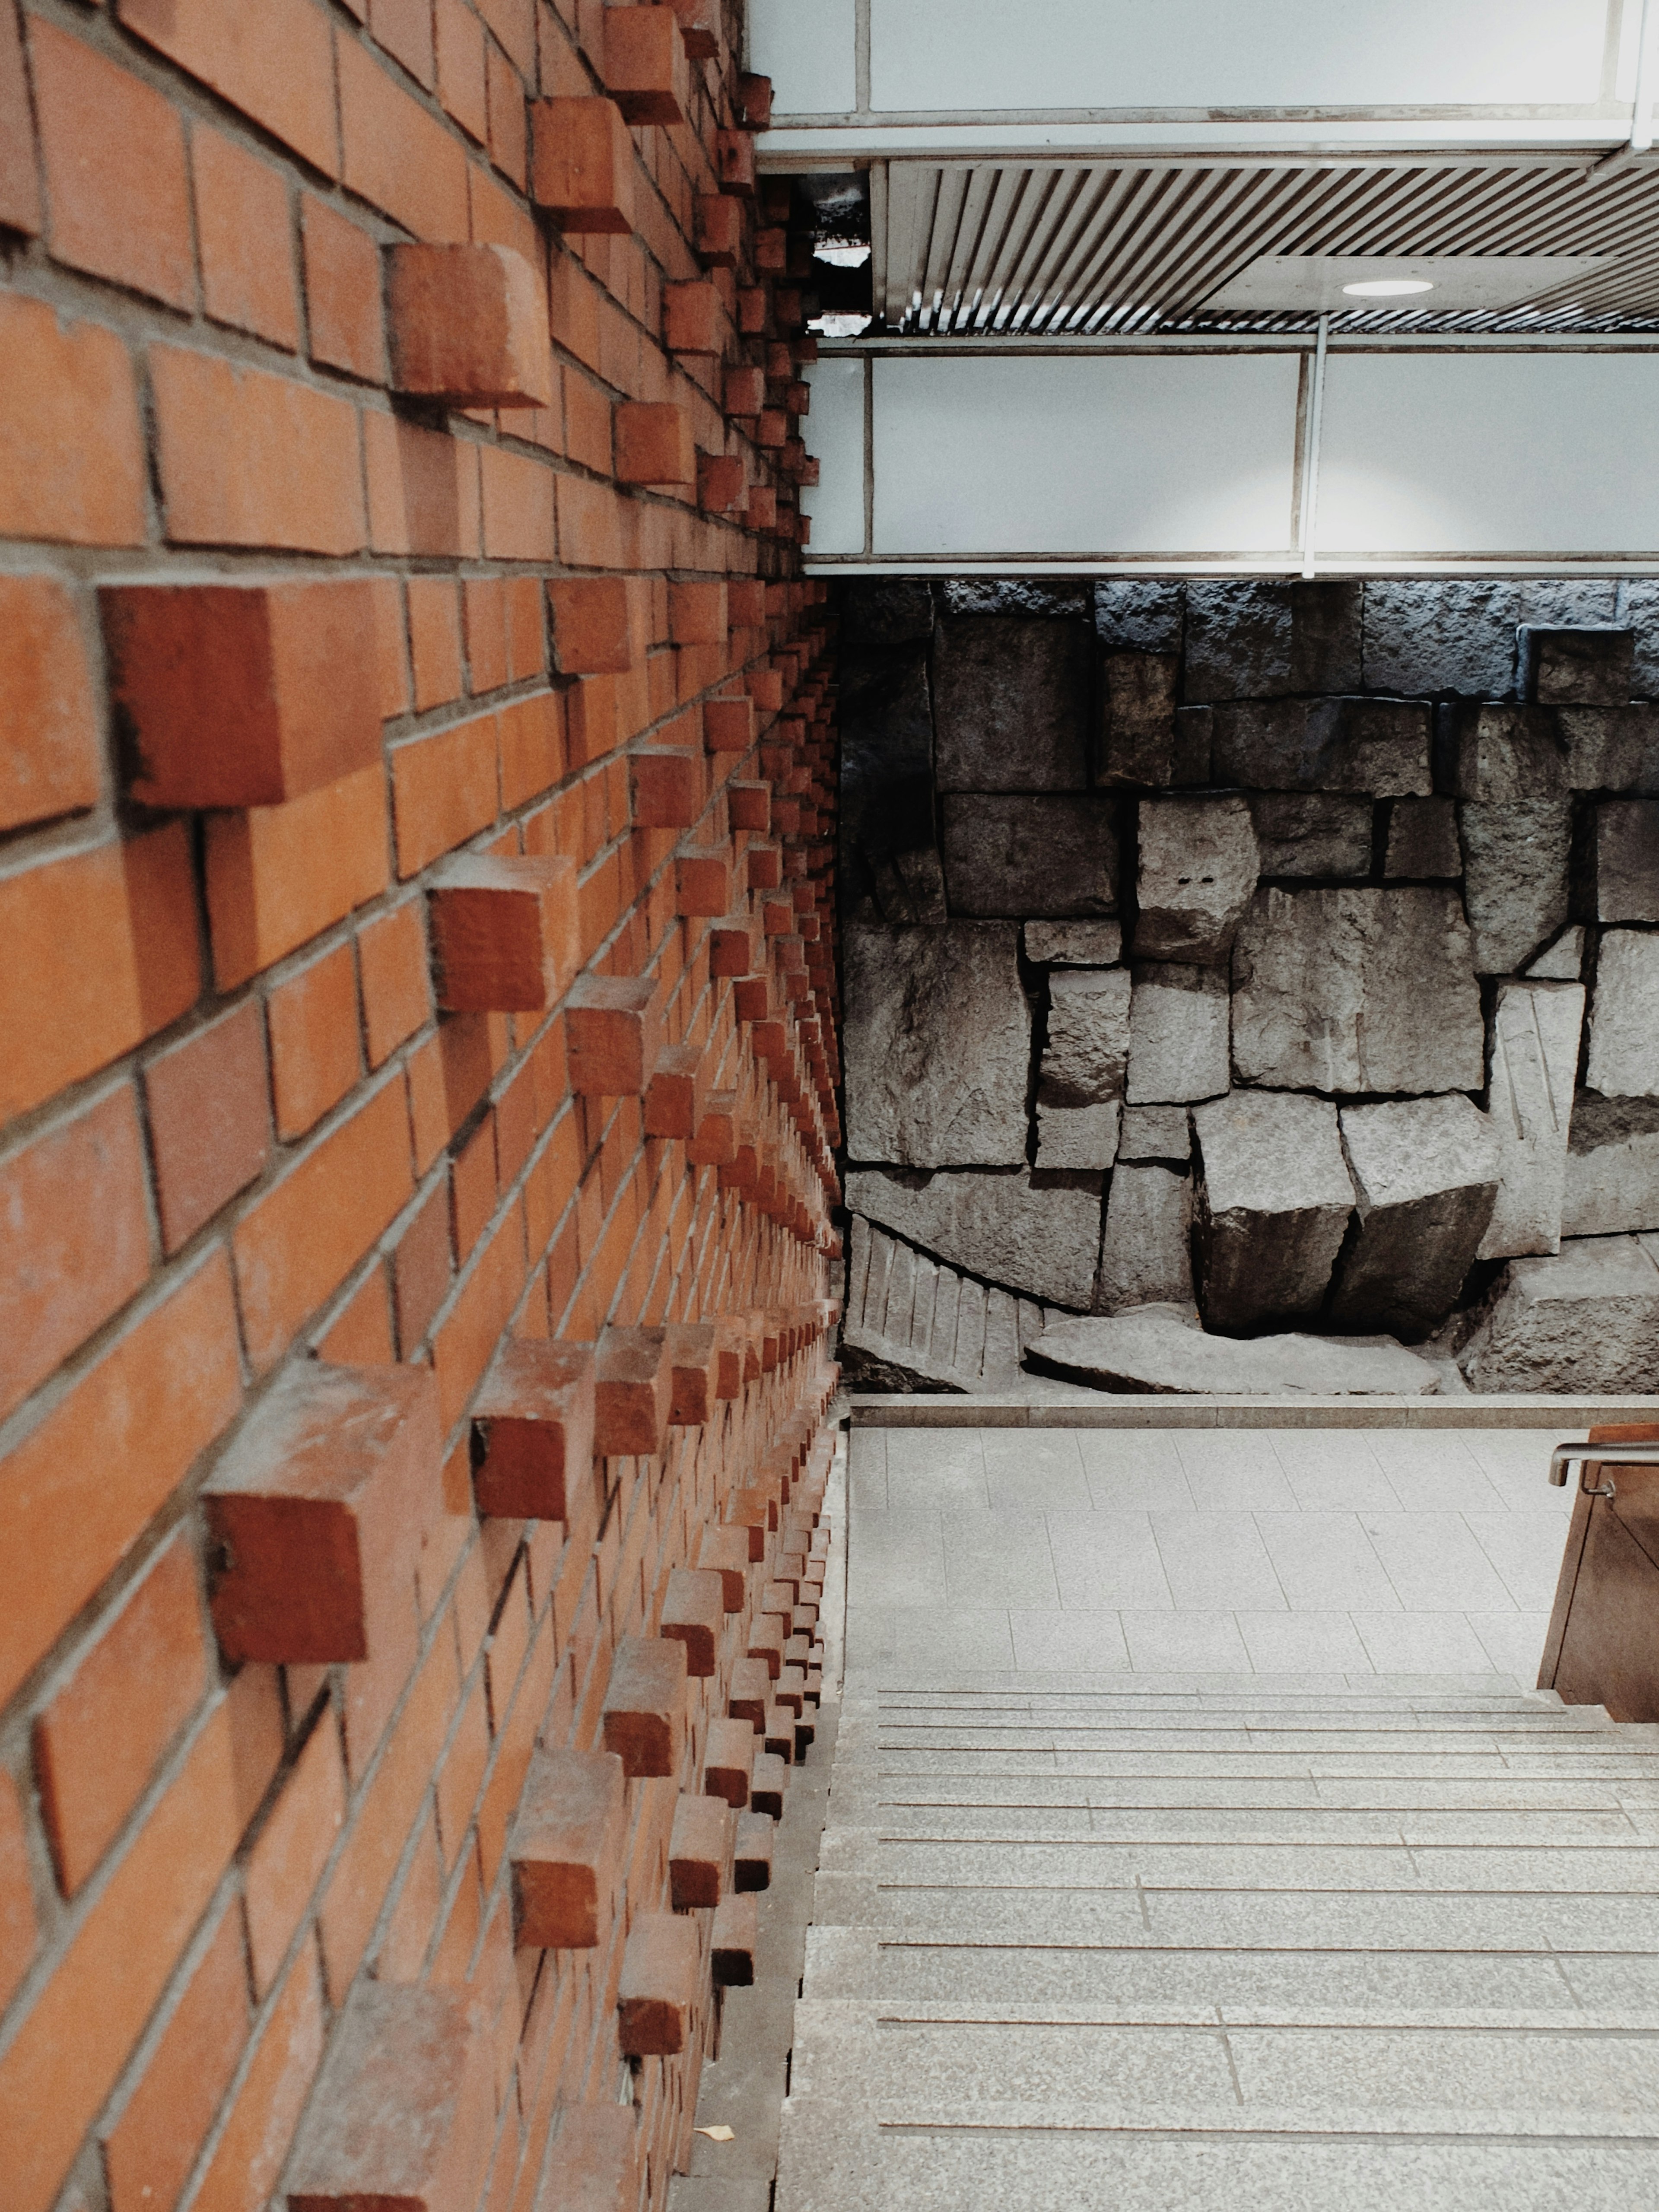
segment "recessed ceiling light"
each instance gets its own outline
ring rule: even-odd
[[[1436,289],[1431,282],[1420,279],[1397,278],[1369,280],[1346,284],[1341,288],[1345,295],[1370,299],[1394,298],[1425,293]]]
[[[831,243],[814,246],[814,257],[833,265],[858,268],[871,258],[872,248],[868,243]]]

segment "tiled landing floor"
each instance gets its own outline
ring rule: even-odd
[[[861,1428],[849,1437],[848,1667],[900,1669],[905,1680],[988,1673],[1316,1676],[1500,1677],[1504,1687],[1534,1686],[1571,1500],[1545,1480],[1555,1431],[937,1431]]]

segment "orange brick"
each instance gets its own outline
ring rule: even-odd
[[[33,1753],[46,1826],[63,1893],[72,1897],[89,1876],[142,1793],[164,1750],[202,1699],[208,1686],[207,1656],[194,1559],[184,1537],[176,1536],[153,1564],[34,1722]]]
[[[341,40],[338,51],[341,137],[343,153],[343,177],[347,185],[422,241],[465,242],[469,230],[466,158],[463,146],[438,120],[400,88],[368,51],[352,40]]]
[[[222,1255],[215,1251],[100,1359],[54,1410],[0,1464],[0,1534],[8,1557],[29,1559],[29,1571],[0,1612],[0,1698],[8,1696],[123,1557],[188,1469],[236,1412],[241,1393],[229,1274]]]
[[[143,1149],[132,1086],[125,1083],[67,1122],[39,1137],[0,1167],[0,1220],[13,1261],[0,1279],[0,1416],[9,1413],[68,1355],[142,1287],[149,1273],[149,1237],[145,1216]]]
[[[480,543],[477,448],[441,433],[373,410],[362,418],[372,543],[376,551],[434,556],[476,556]]]
[[[233,2105],[226,2128],[191,2205],[193,2212],[257,2212],[268,2202],[323,2056],[324,2025],[315,1946],[308,1941],[301,1948],[263,2028],[255,2056]]]
[[[664,288],[664,343],[671,352],[693,357],[717,359],[724,352],[726,319],[716,285],[709,282],[671,283]]]
[[[200,990],[200,962],[188,837],[183,824],[172,824],[125,843],[108,842],[88,853],[51,858],[0,883],[0,941],[9,948],[0,978],[0,1119],[9,1118],[98,1068],[173,1020],[193,1003]]]
[[[448,1867],[452,1869],[468,1838],[491,1747],[485,1686],[480,1677],[468,1698],[436,1780],[436,1796],[441,1847]]]
[[[546,629],[541,582],[534,577],[514,577],[505,583],[509,678],[515,682],[544,674],[547,667]]]
[[[439,733],[397,746],[391,754],[393,804],[399,876],[407,878],[494,821],[498,809],[496,718],[488,714]]]
[[[407,641],[403,581],[395,577],[375,577],[368,583],[373,599],[380,714],[383,720],[402,715],[410,709],[410,694]]]
[[[617,482],[652,485],[695,483],[696,477],[696,452],[689,410],[671,403],[622,403],[616,407],[612,419]]]
[[[21,1805],[10,1776],[0,1769],[0,2008],[5,2007],[33,1959],[37,1935]]]
[[[349,1091],[362,1073],[356,974],[351,946],[343,944],[271,990],[268,1006],[277,1136],[287,1141],[303,1133]]]
[[[690,102],[690,76],[684,37],[672,9],[642,6],[611,6],[605,9],[603,70],[605,84],[627,121],[634,125],[672,125],[687,121]]]
[[[462,586],[470,688],[475,695],[495,690],[508,681],[507,670],[505,585],[501,579],[467,580]]]
[[[485,34],[477,16],[463,0],[437,0],[434,19],[437,86],[441,101],[448,113],[477,143],[483,144],[488,134],[486,94]]]
[[[440,1386],[441,1417],[447,1431],[457,1420],[495,1352],[525,1282],[525,1266],[520,1217],[516,1209],[506,1215],[491,1239],[477,1252],[471,1273],[434,1340],[434,1364]]]
[[[40,143],[51,211],[51,249],[55,258],[188,310],[196,302],[182,125],[163,94],[38,16],[28,24]]]
[[[258,1004],[247,1001],[208,1027],[198,1030],[149,1062],[143,1075],[164,1249],[173,1253],[227,1201],[263,1170],[273,1147],[264,1029]]]
[[[250,545],[341,554],[361,549],[367,538],[356,410],[348,401],[283,378],[167,345],[149,351],[157,428],[157,452],[167,536],[174,543]]]
[[[312,358],[373,383],[384,381],[386,372],[380,249],[368,233],[310,192],[302,195],[302,258]]]
[[[428,953],[419,902],[413,899],[363,925],[358,932],[358,953],[369,1066],[377,1069],[398,1046],[430,1018],[432,1007],[428,975]]]
[[[324,173],[338,175],[331,33],[326,11],[313,0],[266,0],[252,14],[237,0],[117,0],[122,26],[165,54]]]
[[[131,359],[116,334],[86,322],[64,325],[51,307],[15,295],[0,293],[0,355],[8,366],[0,383],[0,535],[100,545],[142,544],[146,532],[144,449]]]
[[[8,2150],[8,2212],[44,2212],[55,2197],[78,2144],[131,2051],[236,1844],[237,1834],[223,1705],[199,1735],[181,1771],[150,1815],[82,1923],[0,2064],[0,2130]]]
[[[549,407],[555,395],[544,306],[534,272],[526,258],[505,245],[397,245],[387,248],[386,307],[393,389],[462,406]]]
[[[524,81],[512,64],[492,43],[486,51],[489,149],[492,163],[522,191],[527,182],[527,120]]]
[[[698,453],[698,503],[704,510],[723,514],[743,498],[745,489],[744,465],[740,457]]]
[[[0,578],[0,829],[13,828],[90,807],[97,802],[101,785],[99,740],[82,635],[74,602],[63,585],[45,576]]]
[[[291,250],[288,185],[281,173],[205,125],[198,125],[192,134],[191,150],[204,308],[210,319],[254,333],[289,351],[299,344],[299,317]]]
[[[483,551],[490,559],[550,562],[554,558],[555,482],[552,471],[538,462],[493,446],[479,448]]]
[[[435,994],[446,1012],[538,1012],[550,1006],[568,985],[580,963],[576,865],[568,859],[470,855],[445,863],[429,886],[429,921]]]
[[[411,578],[408,585],[416,708],[417,712],[459,696],[462,687],[460,635],[456,584],[447,579]]]
[[[193,1971],[131,2097],[104,2142],[112,2212],[171,2212],[247,2040],[249,2007],[239,1916],[234,1904],[220,1917],[217,1929]]]
[[[388,874],[385,842],[386,778],[376,766],[283,805],[209,816],[206,830],[206,884],[216,978],[227,989],[279,959],[385,889]]]
[[[552,617],[554,665],[561,674],[623,673],[643,660],[648,635],[648,586],[645,579],[615,577],[574,577],[550,580],[545,589]]]
[[[565,773],[565,750],[561,700],[550,691],[503,705],[498,717],[501,801],[504,810],[515,810],[547,790]]]
[[[449,1287],[453,1268],[448,1193],[441,1185],[429,1194],[414,1219],[404,1231],[392,1257],[399,1355],[406,1359],[424,1336]]]
[[[428,0],[369,0],[369,26],[373,37],[429,91],[435,81],[432,17]]]
[[[534,102],[531,111],[532,137],[529,195],[568,234],[628,234],[633,228],[635,153],[626,125],[617,104],[608,99],[559,97]]]
[[[393,1218],[412,1192],[408,1124],[402,1085],[394,1079],[370,1095],[360,1108],[316,1146],[249,1211],[237,1228],[233,1242],[246,1342],[255,1368],[266,1370],[280,1358],[307,1316],[319,1307]]]
[[[131,787],[137,802],[159,808],[194,810],[275,805],[335,781],[380,759],[380,688],[378,657],[364,653],[365,638],[376,636],[375,585],[365,580],[340,580],[253,586],[216,585],[105,586],[99,599],[111,665],[111,694],[137,765]]]
[[[377,1261],[316,1345],[316,1355],[325,1362],[351,1366],[391,1365],[398,1358],[393,1343],[389,1283],[384,1264]]]
[[[42,223],[29,96],[20,29],[15,10],[0,11],[0,224],[28,235],[37,234]]]
[[[454,1158],[452,1173],[452,1191],[453,1238],[458,1264],[464,1267],[495,1210],[497,1194],[493,1128],[489,1115]]]
[[[246,1859],[244,1882],[250,1957],[255,1995],[262,2000],[271,1987],[295,1931],[307,1906],[344,1818],[345,1784],[333,1714],[325,1708],[283,1782],[275,1803]]]

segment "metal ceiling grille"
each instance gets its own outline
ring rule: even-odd
[[[1310,328],[1311,313],[1203,311],[1201,302],[1261,255],[1591,254],[1613,257],[1606,269],[1517,307],[1437,313],[1399,308],[1359,310],[1333,319],[1343,331],[1595,331],[1659,329],[1659,165],[1636,161],[1598,173],[1581,161],[1468,158],[1450,162],[1410,159],[1321,163],[1183,161],[941,164],[896,160],[888,167],[884,258],[877,304],[890,330],[908,334],[1090,336],[1165,331],[1278,331]]]

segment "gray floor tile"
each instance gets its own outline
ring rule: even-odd
[[[1460,1514],[1360,1514],[1359,1522],[1387,1572],[1402,1609],[1408,1611],[1499,1611],[1515,1601]]]
[[[944,1605],[947,1594],[943,1525],[938,1515],[906,1510],[878,1513],[866,1511],[859,1513],[848,1546],[847,1595],[850,1605]]]
[[[1000,1607],[977,1608],[958,1606],[922,1608],[895,1606],[890,1610],[896,1650],[920,1665],[947,1663],[976,1667],[1012,1668],[1014,1662],[1006,1610]]]
[[[1196,1508],[1206,1512],[1294,1510],[1297,1501],[1273,1446],[1271,1432],[1243,1431],[1177,1431],[1177,1449]]]
[[[1387,1571],[1366,1535],[1358,1514],[1352,1511],[1307,1510],[1291,1513],[1258,1512],[1255,1522],[1289,1607],[1319,1612],[1386,1609],[1400,1601]]]
[[[1127,1669],[1131,1662],[1118,1611],[1070,1609],[1062,1612],[1024,1610],[1016,1606],[1009,1611],[1016,1666],[1023,1669],[1085,1673]]]
[[[1503,1580],[1515,1605],[1523,1609],[1547,1613],[1553,1601],[1559,1575],[1566,1530],[1559,1513],[1529,1507],[1500,1514],[1465,1514],[1466,1523]]]
[[[1529,1688],[1536,1681],[1550,1615],[1547,1611],[1522,1611],[1512,1613],[1472,1613],[1467,1618],[1495,1667],[1510,1674]]]
[[[1099,1511],[1085,1514],[1049,1514],[1048,1537],[1062,1605],[1091,1608],[1132,1606],[1139,1609],[1171,1606],[1173,1601],[1148,1513]]]
[[[1164,1613],[1124,1610],[1121,1618],[1133,1668],[1142,1673],[1251,1671],[1251,1662],[1232,1613],[1187,1611]]]
[[[1058,1610],[1060,1597],[1046,1521],[1042,1514],[1032,1510],[991,1510],[964,1508],[942,1517],[940,1522],[947,1595],[951,1603],[981,1607],[1005,1604]]]
[[[1305,1510],[1393,1510],[1399,1504],[1372,1447],[1371,1432],[1280,1431],[1270,1432],[1274,1449],[1299,1509]]]
[[[848,1497],[849,1510],[886,1510],[889,1503],[887,1482],[887,1430],[867,1427],[849,1431],[848,1450]]]
[[[1235,1617],[1253,1667],[1261,1671],[1340,1670],[1358,1672],[1368,1667],[1369,1656],[1347,1612],[1304,1612],[1261,1613],[1241,1612]]]
[[[1286,1601],[1253,1516],[1245,1511],[1153,1512],[1151,1522],[1165,1575],[1176,1608],[1182,1611],[1275,1610],[1284,1607]]]
[[[1354,1612],[1352,1621],[1378,1674],[1394,1674],[1477,1671],[1492,1664],[1489,1653],[1461,1612],[1404,1610],[1398,1612]]]

